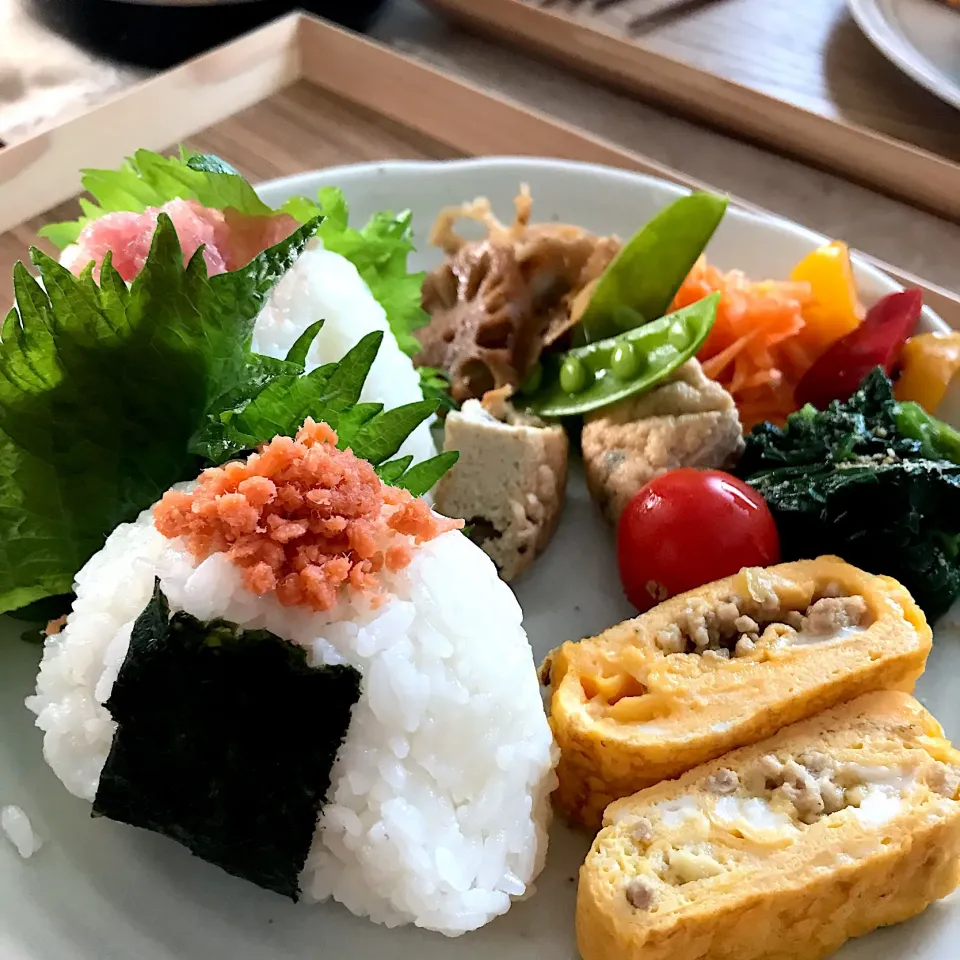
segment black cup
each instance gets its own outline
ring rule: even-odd
[[[135,0],[29,0],[35,16],[51,29],[100,56],[142,67],[160,69],[172,66],[251,30],[294,9],[302,8],[354,30],[363,31],[369,28],[388,0],[223,0],[198,0],[185,4],[152,0],[146,3]]]

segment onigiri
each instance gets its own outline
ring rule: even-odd
[[[245,460],[206,470],[195,483],[179,485],[135,522],[120,526],[76,577],[76,599],[63,629],[47,638],[35,694],[27,702],[44,734],[44,757],[67,788],[104,816],[160,831],[235,874],[303,901],[337,900],[356,914],[390,926],[414,924],[452,937],[480,927],[528,893],[544,862],[556,754],[519,605],[487,556],[449,521],[406,492],[382,483],[369,463],[337,449],[334,431],[308,420],[296,438],[279,437]]]
[[[387,409],[423,400],[420,379],[411,359],[401,349],[384,310],[352,262],[340,254],[325,249],[321,238],[315,238],[273,289],[255,324],[252,347],[254,352],[282,360],[296,341],[317,319],[325,321],[307,356],[307,373],[325,363],[338,361],[368,333],[382,330],[384,339],[359,401],[382,403]],[[201,247],[209,275],[240,268],[257,254],[288,236],[298,224],[286,214],[255,217],[209,208],[190,200],[177,199],[143,212],[111,212],[85,225],[77,241],[62,252],[61,263],[77,274],[93,260],[95,278],[107,251],[124,280],[130,282],[141,271],[149,253],[160,212],[171,217],[186,261]],[[438,453],[431,432],[433,417],[414,429],[399,451],[400,456],[412,455],[414,464],[429,459]]]
[[[385,309],[374,297],[353,263],[341,255],[325,249],[320,239],[313,239],[292,267],[273,289],[256,322],[252,347],[255,352],[275,358],[283,358],[300,335],[319,318],[325,321],[307,356],[307,372],[323,364],[340,360],[363,336],[375,331],[384,332],[384,340],[360,396],[360,402],[379,402],[389,409],[423,399],[419,375],[391,332]],[[432,418],[417,427],[400,448],[398,456],[412,455],[416,464],[437,454],[431,432]]]

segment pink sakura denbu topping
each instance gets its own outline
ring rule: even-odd
[[[223,211],[207,208],[191,200],[175,199],[158,208],[152,207],[141,213],[127,212],[109,213],[83,227],[76,244],[64,250],[63,264],[74,273],[79,274],[91,260],[95,262],[94,277],[99,280],[100,266],[107,252],[111,251],[113,265],[125,281],[130,282],[138,275],[148,256],[159,213],[166,213],[174,224],[186,263],[202,244],[208,276],[239,269],[264,250],[289,236],[298,224],[290,215],[251,216],[229,209]]]
[[[182,537],[188,551],[199,561],[222,551],[242,570],[243,584],[258,596],[274,593],[284,606],[305,606],[318,611],[331,610],[346,589],[367,595],[375,605],[380,601],[378,575],[383,570],[398,571],[411,563],[415,546],[464,524],[435,515],[425,502],[400,489],[382,483],[371,465],[348,451],[337,450],[337,434],[327,425],[308,418],[294,439],[278,436],[247,459],[204,471],[193,491],[168,491],[153,509],[156,528],[167,538]]]

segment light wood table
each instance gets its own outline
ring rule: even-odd
[[[696,125],[574,77],[562,69],[548,66],[453,28],[411,0],[395,0],[373,33],[375,37],[398,49],[561,118],[831,236],[843,237],[861,249],[951,289],[960,288],[960,228],[839,178]],[[717,12],[727,3],[729,11],[769,3],[782,10],[784,1],[797,9],[797,23],[802,23],[805,6],[792,0],[717,0]],[[850,57],[866,56],[880,70],[892,70],[861,36],[848,34]],[[769,64],[768,81],[785,83],[797,71],[787,63],[782,71]],[[671,26],[663,42],[682,42],[683,32]],[[827,3],[842,4],[842,0],[806,0],[806,4]],[[707,51],[708,30],[701,37]],[[0,34],[0,53],[6,39]],[[764,72],[760,62],[753,70]],[[797,45],[814,42],[804,38]]]
[[[960,113],[922,88],[882,56],[856,25],[842,0],[715,0],[686,15],[661,19],[636,37],[653,49],[821,115],[865,126],[955,160],[960,160]],[[651,5],[646,0],[633,4],[634,8]]]
[[[578,77],[570,72],[466,33],[409,0],[396,0],[374,31],[375,37],[401,50],[607,138],[828,235],[843,238],[855,246],[950,289],[960,290],[960,227],[840,178],[688,121]],[[782,30],[796,29],[798,46],[815,42],[799,36],[805,5],[829,3],[842,8],[841,0],[716,0],[716,10],[774,6],[783,13],[785,4],[797,11],[793,29],[784,17]],[[845,31],[851,58],[862,56],[896,83],[907,83],[862,36]],[[938,113],[941,105],[956,125],[960,116],[921,90],[910,89]],[[678,44],[683,32],[672,26],[664,36]],[[773,64],[767,76],[772,84],[780,75]],[[809,79],[805,84],[811,92],[817,86]],[[792,75],[786,66],[781,76]]]
[[[570,43],[575,58],[584,61],[586,70],[593,54],[602,59],[608,51],[586,40],[579,44],[557,26],[559,15],[610,37],[629,42],[641,61],[644,50],[662,55],[824,117],[883,133],[950,159],[960,160],[960,113],[914,82],[883,57],[862,33],[848,11],[846,0],[627,0],[596,10],[591,0],[573,4],[560,0],[543,9],[540,0],[487,0],[471,6],[476,18],[505,22],[511,8],[531,11],[544,43]],[[452,11],[472,4],[472,0],[433,0],[439,6],[449,5]],[[711,99],[709,81],[704,84],[706,107]]]
[[[546,8],[540,0],[423,0],[432,7],[477,32],[564,65],[593,80],[605,82],[647,101],[818,165],[960,223],[960,167],[955,112],[896,73],[858,34],[841,0],[808,0],[803,6],[788,0],[629,0],[598,8],[593,0],[557,0]],[[937,11],[952,24],[960,23],[946,8]],[[909,0],[913,3],[934,4],[938,0]]]

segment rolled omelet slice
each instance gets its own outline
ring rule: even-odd
[[[743,749],[611,805],[579,875],[577,934],[583,960],[820,960],[848,939],[909,918],[952,891],[960,880],[960,755],[945,738],[936,720],[906,693],[874,692],[783,730],[770,739]]]
[[[785,726],[868,692],[889,688],[911,692],[924,667],[933,639],[924,615],[904,587],[889,577],[873,576],[833,556],[765,568],[746,568],[736,575],[676,597],[589,640],[567,643],[547,657],[540,676],[550,687],[551,723],[561,751],[555,805],[574,821],[597,830],[606,804],[740,747],[761,740]]]

